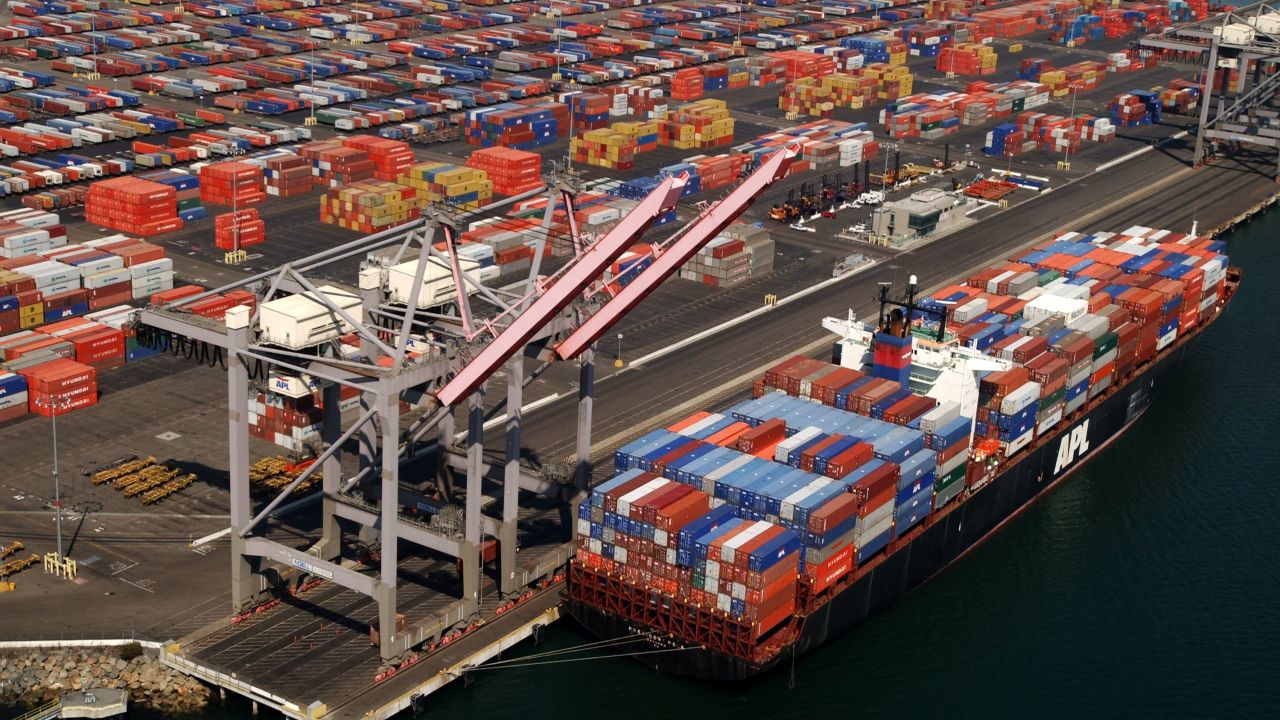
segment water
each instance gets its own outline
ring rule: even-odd
[[[702,720],[737,720],[743,717],[1003,717],[1061,718],[1270,716],[1279,697],[1271,668],[1280,636],[1272,605],[1280,594],[1280,554],[1274,530],[1280,504],[1274,481],[1280,446],[1268,436],[1280,423],[1274,371],[1263,371],[1260,361],[1280,336],[1280,314],[1266,301],[1280,283],[1280,256],[1272,245],[1280,233],[1280,208],[1226,237],[1233,264],[1245,269],[1245,281],[1228,314],[1204,334],[1174,380],[1141,421],[1099,456],[956,565],[867,623],[798,661],[792,688],[787,670],[762,679],[751,689],[710,686],[656,673],[621,658],[481,671],[472,687],[451,686],[433,697],[423,717],[539,720],[579,715],[645,720],[694,714]],[[567,621],[551,628],[539,652],[590,642],[591,638]],[[206,712],[205,720],[246,718],[247,707],[234,703]]]

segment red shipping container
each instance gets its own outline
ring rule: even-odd
[[[738,448],[741,452],[753,454],[770,445],[775,445],[783,439],[786,427],[783,419],[775,418],[764,422],[745,432],[738,439]]]
[[[829,460],[826,469],[826,475],[834,479],[840,479],[865,463],[870,461],[873,456],[873,448],[869,443],[859,442]]]
[[[833,585],[851,571],[854,555],[854,548],[852,543],[847,543],[838,551],[826,560],[811,567],[806,565],[806,575],[812,578],[812,590],[814,594],[820,593]]]

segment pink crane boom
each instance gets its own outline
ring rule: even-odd
[[[786,174],[799,151],[797,146],[789,145],[776,152],[722,200],[715,204],[682,235],[655,257],[654,261],[603,306],[556,346],[555,351],[562,360],[576,356],[602,336],[615,322],[641,302],[645,297],[722,231],[748,207],[767,188]]]
[[[687,180],[685,175],[665,179],[613,228],[576,258],[554,282],[489,343],[449,381],[435,393],[441,406],[452,406],[467,396],[513,355],[521,350],[534,334],[578,296],[664,213],[674,207]]]

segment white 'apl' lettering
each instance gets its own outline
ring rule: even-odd
[[[1055,476],[1080,456],[1088,452],[1089,448],[1088,431],[1089,420],[1086,420],[1068,434],[1064,434],[1060,441],[1054,473]]]

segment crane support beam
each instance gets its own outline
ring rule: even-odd
[[[478,387],[517,352],[521,350],[536,333],[580,294],[666,211],[674,207],[686,182],[686,177],[667,178],[613,228],[589,248],[524,311],[518,316],[435,394],[441,406],[454,406]]]
[[[796,145],[788,145],[775,153],[722,200],[714,204],[644,270],[595,313],[554,348],[559,358],[566,359],[579,355],[601,337],[618,320],[637,305],[650,293],[747,209],[763,191],[786,174],[800,150]]]

